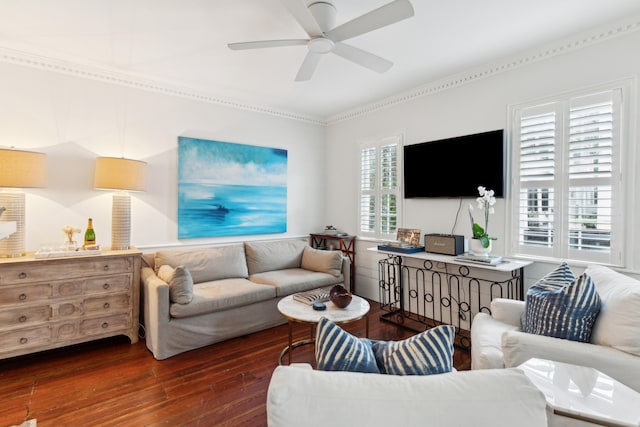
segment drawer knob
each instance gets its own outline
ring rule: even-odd
[[[107,327],[109,326],[108,322],[105,322],[101,325],[103,329],[109,328]]]
[[[103,307],[104,309],[108,309],[110,308],[110,304],[107,302],[105,303],[104,303]]]
[[[27,299],[27,295],[25,293],[21,293],[23,294],[20,294],[18,298],[19,298],[19,300],[23,301]]]
[[[18,321],[22,323],[26,322],[27,318],[25,315],[21,315],[18,320],[20,320]]]
[[[103,285],[103,289],[105,289],[105,290],[109,289],[110,286],[109,283],[104,283]]]
[[[103,269],[104,271],[108,271],[110,269],[109,266],[110,265],[104,265]]]
[[[27,273],[26,272],[22,272],[17,276],[21,279],[25,279],[27,277]]]
[[[22,339],[21,337],[19,341],[20,343],[21,344],[26,344],[28,342],[28,338],[24,337],[22,337]]]

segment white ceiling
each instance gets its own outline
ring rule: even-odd
[[[306,82],[294,82],[294,78],[307,50],[305,46],[286,47],[232,52],[226,43],[270,39],[308,38],[306,34],[279,0],[0,0],[0,47],[48,58],[149,79],[246,105],[263,107],[320,119],[420,86],[452,74],[634,15],[640,16],[640,0],[412,0],[415,17],[349,40],[350,44],[393,61],[395,65],[385,74],[378,74],[333,55],[324,56],[312,79]],[[337,26],[384,4],[391,0],[331,0],[337,9]],[[310,4],[314,0],[299,0]]]

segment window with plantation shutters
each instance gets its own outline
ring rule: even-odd
[[[399,135],[363,143],[360,152],[360,187],[359,228],[360,235],[385,239],[395,238],[399,218],[400,202],[400,194],[399,179],[400,173],[399,152],[401,139]]]
[[[622,168],[622,139],[624,132],[622,117],[627,114],[623,100],[624,86],[587,94],[577,94],[535,105],[526,105],[512,109],[513,184],[512,193],[514,248],[515,254],[532,255],[551,258],[590,261],[621,265],[624,242],[623,226],[624,222],[624,176]]]

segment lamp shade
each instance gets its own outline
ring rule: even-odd
[[[147,163],[140,161],[122,158],[104,157],[99,157],[96,159],[94,179],[94,188],[99,189],[116,190],[145,191],[146,185],[145,172]]]
[[[47,183],[47,178],[46,155],[42,153],[9,149],[0,149],[0,187],[26,188],[45,187]]]

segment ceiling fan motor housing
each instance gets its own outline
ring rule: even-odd
[[[335,27],[337,11],[334,5],[328,2],[317,2],[309,4],[308,8],[321,30],[325,33],[329,31]]]

